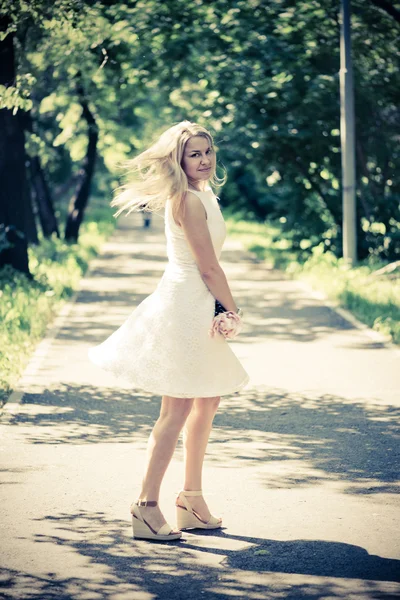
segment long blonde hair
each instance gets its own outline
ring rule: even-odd
[[[187,121],[183,121],[167,129],[152,146],[134,158],[124,163],[123,166],[127,168],[127,182],[116,190],[117,194],[111,203],[112,206],[118,207],[115,217],[124,211],[130,212],[143,210],[153,212],[161,210],[165,205],[168,198],[171,200],[173,216],[177,220],[184,210],[184,195],[188,188],[188,179],[181,165],[186,142],[195,135],[207,138],[211,147],[213,147],[213,139],[209,131],[200,125]],[[215,187],[222,185],[226,178],[219,179],[214,172],[210,179],[210,183]]]

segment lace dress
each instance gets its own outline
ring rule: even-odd
[[[121,327],[102,343],[89,351],[89,358],[100,367],[131,383],[135,387],[155,394],[176,397],[211,397],[230,394],[239,390],[249,381],[248,376],[226,340],[220,335],[211,338],[208,333],[213,319],[215,300],[203,281],[183,231],[173,220],[171,204],[167,201],[165,211],[165,230],[167,242],[168,265],[155,291],[138,305]],[[220,256],[226,233],[226,227],[215,194],[209,189],[203,192],[193,192],[201,199],[207,214],[207,221],[216,256]]]

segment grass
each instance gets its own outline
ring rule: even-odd
[[[321,291],[329,298],[352,313],[362,322],[391,339],[395,344],[400,344],[400,281],[373,275],[375,271],[386,263],[370,262],[366,261],[353,268],[349,267],[343,259],[339,259],[331,252],[324,252],[322,244],[314,246],[310,252],[307,248],[307,240],[304,241],[304,250],[295,251],[290,239],[283,233],[278,223],[267,223],[263,224],[243,221],[236,221],[232,217],[226,221],[229,234],[240,241],[261,260],[265,261],[272,267],[281,269],[292,276],[309,282],[312,287]]]
[[[284,269],[292,262],[297,262],[298,255],[292,249],[292,245],[289,239],[283,236],[281,228],[278,223],[267,223],[263,224],[241,220],[237,220],[233,217],[229,217],[226,221],[228,231],[230,236],[241,240],[249,251],[255,253],[258,258],[267,262],[275,268]]]
[[[55,237],[41,240],[40,246],[29,248],[29,264],[34,280],[30,280],[22,274],[9,267],[0,270],[0,406],[4,402],[19,378],[35,345],[42,338],[47,327],[62,305],[75,291],[92,258],[97,254],[101,245],[111,233],[114,228],[114,221],[111,209],[107,206],[102,206],[99,200],[92,199],[92,205],[88,208],[85,220],[81,227],[78,244],[69,244]]]

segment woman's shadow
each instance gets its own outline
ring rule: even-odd
[[[181,542],[184,548],[227,556],[220,564],[228,568],[262,572],[273,572],[342,578],[352,578],[368,580],[400,582],[400,560],[384,558],[375,555],[371,555],[362,547],[340,542],[316,540],[295,540],[283,541],[235,535],[226,533],[222,528],[220,531],[205,531],[200,534],[203,538],[210,536],[252,544],[252,547],[241,550],[228,550],[224,548],[216,548],[214,544],[210,547],[196,544],[195,540],[190,539],[193,534],[199,536],[199,530],[185,532],[185,540]]]

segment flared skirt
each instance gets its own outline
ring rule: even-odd
[[[214,314],[214,299],[198,273],[194,272],[184,273],[167,269],[155,291],[136,307],[121,327],[102,343],[90,349],[89,356],[92,362],[137,388],[156,394],[182,398],[223,396],[238,391],[248,383],[248,375],[225,339],[220,335],[210,337],[209,332]]]

